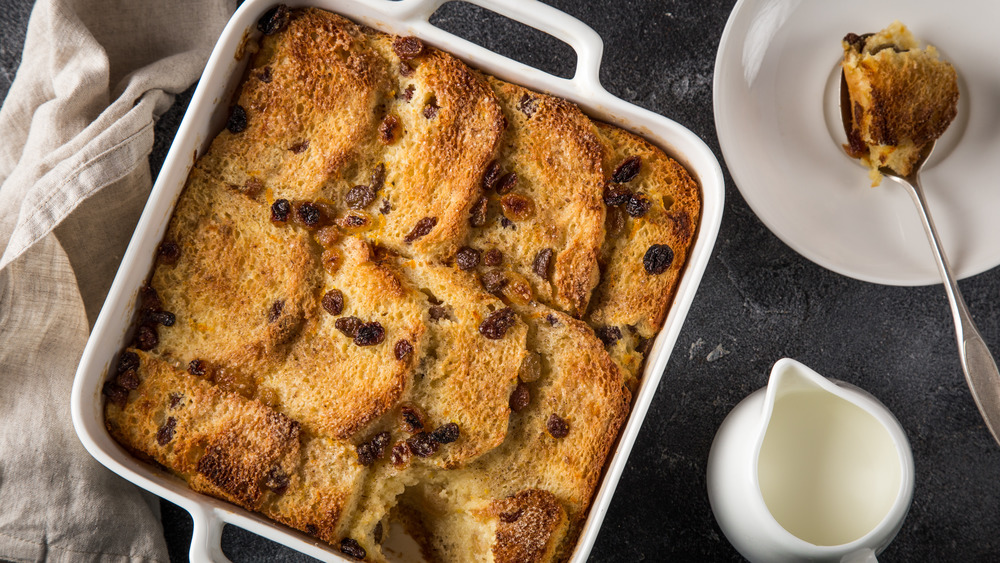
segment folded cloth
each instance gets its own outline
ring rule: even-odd
[[[235,6],[236,0],[38,0],[32,11],[19,70],[0,111],[0,343],[0,561],[168,561],[157,501],[103,468],[85,452],[72,429],[69,402],[72,379],[91,326],[99,310],[150,189],[149,155],[154,141],[154,120],[173,104],[173,97],[197,80],[213,44]]]

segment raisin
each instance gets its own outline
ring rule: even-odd
[[[526,93],[524,93],[517,103],[517,109],[523,113],[526,117],[530,118],[537,110],[537,99]]]
[[[604,326],[597,329],[596,334],[599,339],[603,342],[605,346],[610,346],[622,338],[622,333],[619,327],[615,326]]]
[[[168,417],[168,418],[165,424],[158,429],[156,436],[156,441],[160,446],[164,446],[170,442],[174,437],[177,420],[173,417]]]
[[[436,453],[439,447],[439,443],[431,438],[429,433],[423,432],[419,432],[406,440],[406,443],[411,452],[419,457],[428,457]]]
[[[271,323],[275,322],[281,315],[283,311],[284,305],[284,300],[276,300],[269,309],[268,314],[268,322]]]
[[[515,522],[520,519],[524,512],[524,508],[520,508],[513,511],[501,513],[499,516],[499,518],[502,522],[510,524]]]
[[[396,139],[396,131],[399,125],[399,121],[394,115],[387,115],[380,124],[379,129],[379,138],[383,144],[392,144]]]
[[[376,524],[373,530],[373,538],[376,543],[381,543],[382,541],[384,531],[382,522],[381,521]]]
[[[414,73],[414,69],[408,64],[402,61],[401,61],[399,65],[399,74],[404,77],[411,77]],[[409,97],[405,97],[406,101],[410,101],[412,97],[413,85],[409,85],[407,89],[409,93]]]
[[[636,344],[635,348],[637,352],[644,356],[648,355],[652,347],[654,341],[643,337],[639,337]]]
[[[164,326],[169,327],[174,325],[176,321],[176,317],[172,312],[162,311],[153,315],[155,321]]]
[[[322,218],[322,213],[316,205],[308,202],[304,202],[299,205],[296,212],[299,219],[306,227],[314,227],[318,225]]]
[[[413,345],[408,340],[402,339],[397,341],[394,347],[394,355],[397,361],[401,361],[409,357],[413,352]]]
[[[440,109],[437,105],[432,102],[424,106],[423,112],[423,116],[428,119],[432,119],[436,117]]]
[[[535,257],[532,266],[532,271],[542,279],[548,279],[550,266],[553,258],[554,252],[551,248],[546,248],[539,251]]]
[[[290,18],[290,13],[288,7],[282,3],[264,13],[258,21],[257,25],[257,29],[267,36],[275,34],[285,28]]]
[[[409,244],[426,235],[435,227],[438,221],[436,217],[424,217],[418,221],[411,231],[404,239],[405,243]]]
[[[424,52],[425,46],[421,40],[415,37],[409,36],[397,37],[393,42],[392,48],[395,54],[401,59],[406,60],[410,60],[420,56]]]
[[[501,216],[499,221],[502,226],[507,229],[516,230],[516,225],[510,220],[506,216]]]
[[[237,104],[231,108],[226,127],[231,133],[236,134],[243,132],[248,127],[248,117],[246,111],[242,106]]]
[[[501,271],[494,270],[481,274],[480,281],[485,290],[490,293],[496,293],[502,290],[509,280],[506,277]]]
[[[627,203],[632,193],[626,188],[614,185],[609,185],[605,187],[602,198],[605,204],[610,207],[616,207]]]
[[[567,422],[557,414],[553,413],[546,422],[546,427],[551,436],[558,439],[565,438],[569,432],[569,426]]]
[[[486,224],[488,216],[488,198],[484,196],[479,199],[472,207],[470,215],[470,225],[474,227],[481,227]]]
[[[281,495],[285,493],[290,483],[290,477],[280,467],[276,466],[269,470],[265,479],[264,486],[276,494]]]
[[[339,269],[342,263],[342,257],[339,251],[335,248],[327,248],[321,255],[321,262],[324,268],[329,274],[334,275]]]
[[[366,467],[371,466],[376,460],[374,449],[371,443],[361,443],[356,448],[356,453],[358,462],[361,466]]]
[[[354,343],[359,346],[369,346],[376,345],[384,341],[385,331],[380,323],[375,321],[362,324],[358,329],[354,339]]]
[[[354,316],[344,317],[338,319],[335,323],[335,328],[347,336],[353,338],[357,335],[360,328],[364,323],[359,318]]]
[[[512,191],[516,187],[518,180],[517,173],[511,172],[500,177],[495,186],[496,193],[500,195],[504,195]]]
[[[146,312],[154,312],[162,310],[162,303],[155,289],[145,284],[140,290],[141,311]]]
[[[197,376],[204,376],[207,371],[207,366],[204,361],[199,359],[195,359],[190,362],[187,370],[189,374]]]
[[[504,216],[513,221],[523,221],[528,219],[534,215],[535,207],[533,200],[525,196],[518,194],[508,194],[501,197],[500,203],[503,210]]]
[[[430,434],[430,438],[440,444],[448,444],[457,440],[460,436],[460,429],[456,422],[451,422],[437,428],[432,432]]]
[[[550,325],[550,326],[555,327],[560,325],[560,322],[556,315],[551,313],[547,315],[546,319]]]
[[[651,205],[651,201],[641,194],[633,194],[630,197],[625,207],[627,214],[635,218],[643,217],[647,213]]]
[[[675,255],[669,246],[660,244],[653,244],[646,252],[643,258],[643,264],[647,274],[656,275],[664,273],[670,266]]]
[[[351,213],[341,218],[338,223],[343,229],[349,232],[357,232],[368,226],[369,222],[368,217],[364,215]]]
[[[158,343],[158,335],[154,327],[143,325],[138,328],[135,336],[137,348],[144,351],[149,351],[156,347]]]
[[[310,144],[310,140],[304,140],[304,141],[297,143],[293,145],[287,149],[296,154],[300,154],[306,150],[307,150]]]
[[[385,454],[385,450],[389,443],[391,438],[390,432],[383,431],[378,433],[372,438],[371,443],[375,451],[377,458],[381,458]]]
[[[345,204],[350,208],[360,210],[367,208],[374,200],[376,196],[375,192],[368,186],[362,185],[358,185],[348,191],[344,198]]]
[[[270,220],[277,223],[287,221],[291,208],[289,201],[285,199],[279,199],[274,201],[271,207],[271,215]]]
[[[383,199],[381,207],[379,208],[379,212],[384,215],[388,215],[392,208],[390,203],[387,199]]]
[[[530,392],[528,387],[524,382],[519,382],[509,397],[509,406],[512,411],[519,412],[525,409],[530,404]]]
[[[503,254],[500,250],[496,249],[490,249],[485,253],[484,258],[484,265],[492,267],[499,266],[503,260]]]
[[[311,524],[307,524],[306,527],[306,532],[309,534],[314,535],[318,534],[318,529],[315,525]]]
[[[263,66],[260,72],[257,76],[258,80],[264,83],[271,83],[273,78],[271,68],[268,66]]]
[[[161,263],[168,265],[176,264],[180,256],[180,247],[176,242],[170,241],[164,241],[158,248],[158,255]]]
[[[508,307],[493,312],[483,322],[479,327],[479,332],[485,337],[489,339],[496,340],[502,339],[505,335],[508,329],[512,327],[516,321],[516,315],[512,309]]]
[[[533,352],[528,352],[524,358],[519,368],[518,378],[523,382],[528,383],[536,381],[541,377],[541,365],[539,355]]]
[[[373,169],[370,179],[370,190],[376,194],[383,189],[386,175],[385,166],[382,162]]]
[[[436,322],[442,319],[446,319],[450,318],[448,311],[445,307],[441,306],[432,306],[429,310],[429,316],[432,321]]]
[[[337,316],[342,313],[344,306],[344,297],[342,292],[337,289],[332,289],[324,294],[322,301],[322,308],[331,315]]]
[[[180,404],[183,398],[183,394],[179,393],[171,393],[169,397],[169,408],[172,410],[177,408]]]
[[[111,403],[116,404],[119,408],[124,409],[127,403],[129,391],[112,381],[107,381],[102,388],[102,393]]]
[[[419,431],[423,429],[425,425],[425,418],[422,412],[418,407],[409,404],[405,404],[400,407],[400,420],[402,429],[411,434]]]
[[[122,387],[128,390],[133,390],[137,389],[140,383],[136,370],[130,369],[117,375],[115,382]]]
[[[137,370],[140,366],[140,360],[137,353],[129,351],[124,351],[120,357],[117,366],[117,373],[122,373],[129,370]]]
[[[459,249],[456,255],[456,263],[461,270],[469,270],[475,268],[480,263],[480,251],[474,248],[465,246]]]
[[[390,458],[391,462],[396,468],[406,464],[409,460],[411,455],[409,448],[405,442],[395,444],[391,451]]]
[[[346,555],[357,560],[364,560],[367,554],[365,549],[355,540],[351,538],[343,538],[340,543],[340,551]]]
[[[625,159],[616,169],[612,175],[612,181],[619,184],[628,182],[634,179],[639,173],[641,166],[641,160],[639,156],[632,156]]]
[[[245,183],[241,192],[251,198],[256,198],[264,187],[263,183],[260,179],[254,178],[250,178]]]
[[[494,189],[494,187],[500,176],[500,165],[496,160],[492,160],[487,166],[482,179],[482,188],[484,192],[488,192]]]

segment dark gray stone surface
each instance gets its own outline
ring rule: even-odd
[[[705,488],[705,465],[714,432],[730,409],[750,392],[764,385],[771,365],[782,356],[796,358],[823,374],[857,384],[877,396],[896,414],[911,440],[916,466],[916,486],[912,508],[900,534],[881,558],[887,561],[953,561],[1000,560],[1000,448],[991,439],[972,402],[961,373],[946,299],[940,286],[913,288],[877,286],[836,275],[802,258],[771,234],[750,210],[727,174],[725,219],[710,264],[620,482],[590,560],[595,561],[686,560],[697,561],[740,560],[714,523]],[[715,132],[712,108],[712,75],[716,50],[733,1],[557,1],[550,3],[584,21],[600,34],[606,46],[601,78],[608,90],[628,101],[675,119],[704,139],[722,161]],[[476,9],[447,4],[434,19],[439,25],[515,58],[562,76],[573,74],[574,54],[559,42]],[[1000,270],[996,269],[961,282],[964,293],[988,345],[1000,352]],[[0,98],[5,94],[18,62],[28,8],[26,0],[1,0],[0,19]],[[223,535],[224,551],[235,561],[300,561],[308,558],[230,526]],[[164,501],[164,525],[173,560],[185,561],[191,521],[183,511]],[[160,135],[151,162],[157,169],[189,96],[182,96],[178,105],[158,125]]]

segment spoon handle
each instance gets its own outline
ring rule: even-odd
[[[967,383],[978,408],[987,426],[995,440],[1000,444],[1000,372],[994,359],[972,319],[942,247],[925,199],[923,190],[917,174],[913,174],[901,182],[909,186],[910,194],[918,208],[925,231],[929,239],[944,285],[954,320],[960,358]]]

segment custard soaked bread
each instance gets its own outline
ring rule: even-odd
[[[869,167],[873,185],[878,185],[882,179],[878,168],[886,167],[903,176],[909,175],[929,145],[941,136],[956,116],[959,94],[956,72],[952,65],[939,59],[937,51],[932,45],[920,50],[919,43],[906,26],[896,21],[881,31],[862,35],[848,34],[843,41],[844,57],[842,62],[843,76],[849,94],[845,109],[850,117],[849,145],[844,146],[850,156],[861,159]]]
[[[446,561],[562,561],[571,556],[610,451],[627,416],[649,342],[662,325],[695,235],[700,213],[699,189],[683,167],[637,136],[590,119],[573,104],[483,75],[415,38],[388,36],[321,10],[277,7],[263,15],[245,79],[234,96],[227,125],[192,169],[167,229],[151,278],[141,292],[134,340],[116,361],[104,389],[106,426],[113,437],[137,456],[164,466],[197,490],[232,502],[316,537],[356,560],[383,561],[382,545],[394,520],[403,523],[432,559]]]

